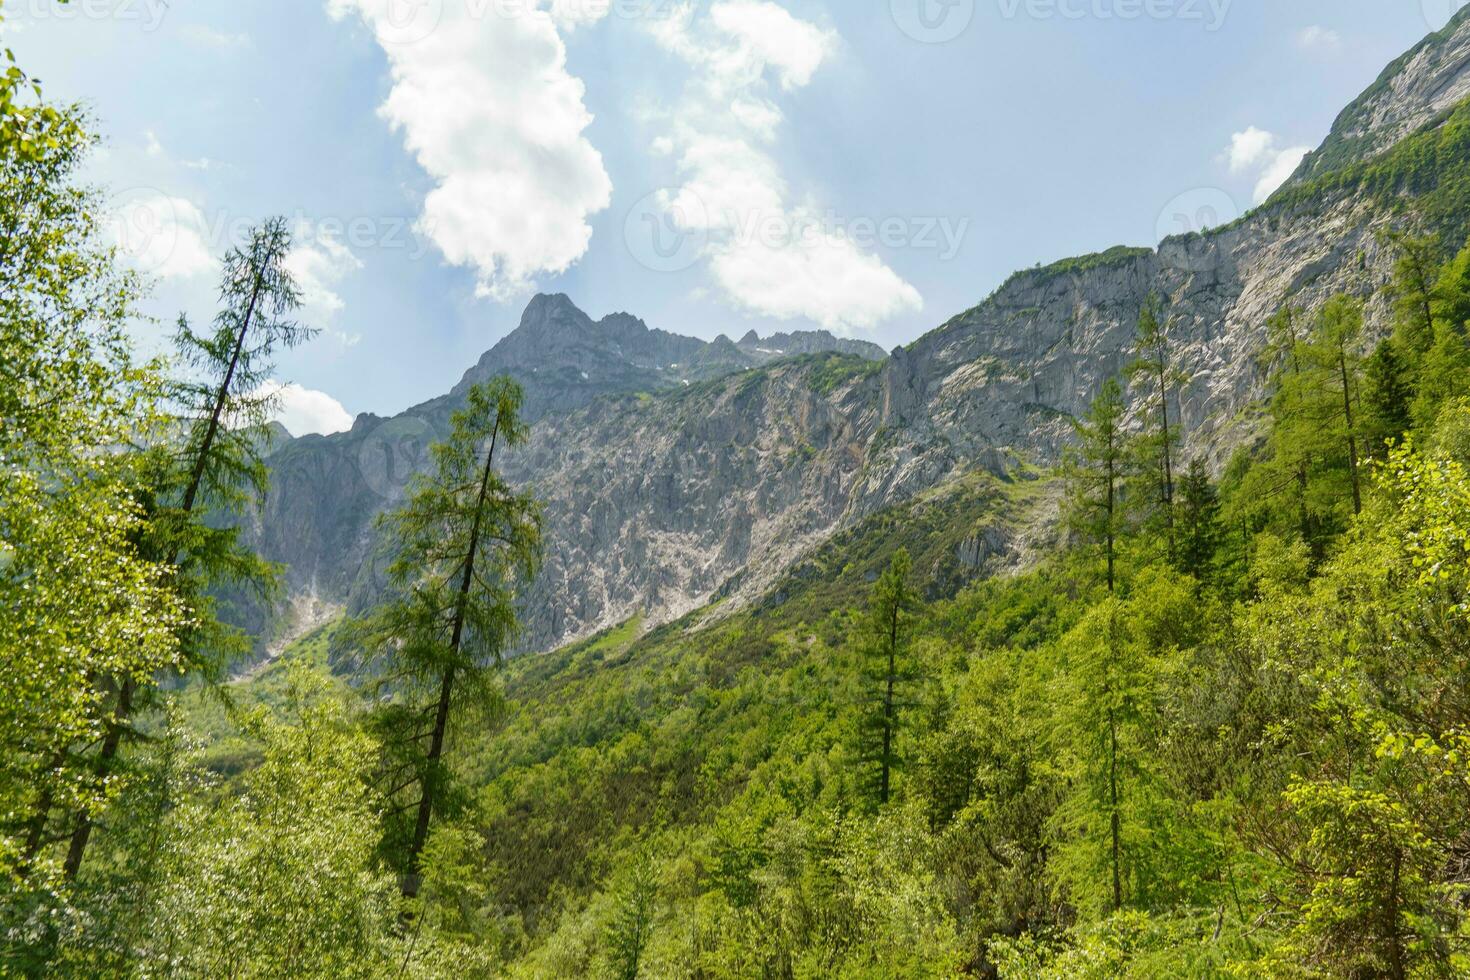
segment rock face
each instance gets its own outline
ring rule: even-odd
[[[1386,68],[1377,81],[1339,115],[1324,145],[1306,157],[1292,180],[1296,183],[1331,172],[1350,162],[1370,159],[1429,123],[1470,96],[1470,53],[1465,44],[1465,32],[1470,21],[1470,9],[1461,9],[1441,31],[1426,38]]]
[[[887,356],[878,346],[815,332],[708,342],[651,329],[627,313],[594,321],[563,296],[536,296],[518,327],[471,369],[453,392],[391,419],[362,415],[349,433],[282,440],[271,459],[271,494],[246,531],[260,553],[286,567],[290,594],[307,593],[360,608],[373,600],[382,585],[373,518],[402,500],[411,476],[429,466],[429,446],[447,432],[450,415],[473,383],[508,373],[522,383],[533,437],[518,455],[507,456],[507,476],[532,489],[547,503],[547,561],[526,607],[527,642],[536,648],[614,624],[641,610],[655,619],[685,611],[751,560],[780,569],[794,554],[832,529],[841,515],[863,457],[851,448],[866,443],[878,416],[871,406],[847,407],[839,390]]]
[[[1395,258],[1376,234],[1402,218],[1402,193],[1389,204],[1349,183],[1320,182],[1327,190],[1299,193],[1309,176],[1383,150],[1409,133],[1442,124],[1446,109],[1470,93],[1470,13],[1402,58],[1350,111],[1287,191],[1227,229],[1166,240],[1156,249],[1120,249],[1017,274],[982,303],[880,362],[881,350],[814,333],[707,343],[649,328],[625,313],[594,322],[562,296],[537,297],[518,329],[487,354],[453,393],[388,421],[364,415],[349,434],[295,439],[273,457],[274,489],[251,531],[265,556],[288,564],[291,587],[334,601],[369,602],[378,585],[371,518],[398,500],[467,384],[507,372],[526,386],[533,437],[508,463],[508,475],[546,500],[547,560],[524,608],[528,647],[541,650],[642,615],[650,625],[670,620],[721,595],[731,606],[754,600],[802,555],[844,527],[978,468],[1004,475],[1019,463],[1053,463],[1099,386],[1128,363],[1141,305],[1155,292],[1167,302],[1179,359],[1191,377],[1173,405],[1190,451],[1216,463],[1253,434],[1248,407],[1265,392],[1258,357],[1265,343],[1265,321],[1288,297],[1309,310],[1336,291],[1365,297],[1370,329],[1385,329],[1389,307],[1381,292]],[[1011,537],[998,529],[959,546],[955,560],[965,567],[986,565]]]

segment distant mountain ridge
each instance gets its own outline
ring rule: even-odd
[[[629,313],[613,313],[595,322],[564,294],[542,294],[531,299],[517,328],[489,350],[452,391],[449,399],[461,398],[470,385],[504,374],[515,376],[527,391],[527,417],[536,420],[550,413],[576,410],[603,396],[670,389],[761,366],[788,355],[838,351],[878,361],[888,356],[880,346],[864,341],[837,338],[825,330],[776,335],[764,342],[753,330],[737,344],[723,335],[710,342],[653,328]]]
[[[1407,225],[1444,232],[1447,247],[1460,244],[1470,212],[1470,13],[1399,60],[1355,105],[1294,181],[1261,207],[1225,228],[1167,239],[1156,248],[1121,248],[1018,273],[987,299],[889,356],[818,333],[704,342],[651,329],[627,313],[592,321],[564,296],[537,296],[517,329],[481,359],[461,385],[506,372],[525,384],[533,429],[528,445],[507,459],[508,476],[546,501],[547,561],[542,574],[523,600],[527,648],[545,649],[640,616],[647,625],[662,624],[719,598],[726,609],[757,601],[791,568],[835,534],[982,470],[1005,479],[1054,463],[1097,389],[1131,359],[1139,310],[1152,293],[1169,303],[1179,361],[1192,377],[1172,405],[1189,452],[1217,463],[1256,434],[1251,408],[1267,389],[1258,357],[1266,342],[1266,319],[1289,298],[1310,310],[1336,292],[1365,298],[1370,337],[1386,331],[1392,307],[1384,292],[1396,255],[1379,233]],[[264,555],[287,565],[291,588],[361,605],[373,601],[379,580],[371,517],[397,501],[459,398],[453,393],[391,419],[360,418],[350,434],[294,440],[272,456],[272,495],[249,529]],[[992,568],[1046,542],[973,514],[974,527],[955,528],[957,568]]]

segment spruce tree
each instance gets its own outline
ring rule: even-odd
[[[1400,442],[1413,426],[1412,412],[1413,390],[1408,381],[1407,371],[1393,341],[1387,340],[1381,343],[1365,364],[1363,391],[1363,426],[1368,453],[1384,459],[1389,442]]]
[[[1221,542],[1220,506],[1218,494],[1203,460],[1197,458],[1192,461],[1180,485],[1179,530],[1179,568],[1204,585],[1213,578],[1216,558]]]

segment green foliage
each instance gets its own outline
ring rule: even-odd
[[[141,294],[137,278],[120,271],[98,225],[96,196],[74,182],[89,145],[76,112],[69,109],[42,125],[48,134],[32,155],[0,154],[0,565],[0,761],[0,876],[9,888],[43,887],[56,868],[47,847],[53,840],[46,820],[52,811],[105,812],[120,786],[99,783],[71,749],[103,737],[109,722],[108,694],[99,677],[144,679],[180,665],[179,636],[188,624],[188,613],[169,586],[167,567],[139,546],[148,529],[134,490],[142,478],[136,458],[113,450],[160,431],[158,366],[134,360],[125,329]]]
[[[378,782],[390,805],[385,851],[403,865],[405,897],[414,897],[420,886],[420,865],[436,803],[442,808],[451,790],[442,758],[452,713],[493,703],[492,671],[515,638],[517,587],[536,573],[541,551],[541,507],[529,494],[513,491],[496,468],[497,454],[524,443],[527,429],[520,416],[524,393],[506,377],[470,388],[464,408],[453,415],[448,439],[432,446],[433,472],[415,479],[406,504],[381,520],[394,554],[387,571],[392,596],[382,607],[352,627],[352,640],[363,645],[376,672],[375,687],[383,693],[374,726],[386,746]]]
[[[872,794],[878,806],[887,805],[891,796],[894,771],[902,767],[898,745],[904,712],[915,707],[908,693],[919,677],[912,662],[910,628],[917,598],[910,585],[912,563],[908,551],[900,549],[874,586],[866,613],[859,626],[856,644],[862,664],[861,672],[868,686],[865,698],[867,709],[860,724],[859,759],[871,768]]]
[[[1110,592],[1115,586],[1119,543],[1127,525],[1123,494],[1129,461],[1129,438],[1124,426],[1126,407],[1121,386],[1116,379],[1107,379],[1084,419],[1076,423],[1078,444],[1067,460],[1066,470],[1069,487],[1068,518],[1072,528],[1088,545],[1101,550],[1106,570],[1106,582]]]
[[[1317,176],[1285,186],[1272,197],[1266,206],[1274,213],[1320,207],[1323,202],[1350,196],[1367,199],[1392,212],[1414,209],[1427,226],[1449,241],[1460,242],[1470,235],[1470,178],[1466,174],[1466,162],[1470,160],[1470,101],[1463,102],[1434,120],[1418,132],[1402,140],[1383,153],[1364,160],[1356,160],[1331,170],[1316,168]]]

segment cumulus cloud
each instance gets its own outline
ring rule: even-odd
[[[1256,182],[1253,193],[1254,203],[1262,203],[1288,180],[1312,148],[1303,146],[1280,147],[1276,135],[1251,125],[1244,131],[1233,134],[1230,145],[1226,150],[1230,172],[1238,176],[1255,176]]]
[[[1297,43],[1300,48],[1311,51],[1332,51],[1337,49],[1341,46],[1342,38],[1338,31],[1318,25],[1311,25],[1297,34]]]
[[[797,18],[771,0],[717,0],[703,17],[687,2],[649,27],[658,43],[695,69],[675,113],[667,120],[671,132],[655,141],[658,150],[674,154],[681,184],[663,201],[670,219],[685,231],[700,234],[712,278],[728,300],[748,312],[785,319],[806,318],[837,332],[872,328],[893,316],[923,308],[919,292],[806,201],[793,194],[770,150],[785,117],[773,97],[805,87],[838,46],[834,33]]]
[[[364,266],[357,256],[330,231],[308,221],[299,221],[293,231],[293,246],[285,265],[295,279],[301,294],[303,319],[308,325],[325,330],[346,347],[354,345],[361,339],[359,335],[349,335],[334,327],[335,318],[346,306],[336,289],[340,282]]]
[[[186,279],[213,273],[219,268],[207,243],[209,238],[208,223],[201,209],[188,200],[150,189],[142,189],[122,194],[114,200],[109,216],[113,242],[124,259],[140,271],[163,280]]]
[[[312,434],[326,435],[346,431],[352,427],[353,418],[337,400],[323,392],[305,388],[300,385],[271,381],[262,387],[260,394],[274,399],[273,418],[278,421],[295,437]]]
[[[1240,174],[1258,165],[1270,150],[1276,138],[1269,132],[1250,125],[1245,131],[1234,134],[1228,152],[1231,173]]]
[[[445,0],[414,6],[405,20],[402,0],[327,0],[327,9],[336,19],[355,14],[371,29],[388,57],[393,86],[380,114],[402,134],[407,148],[436,184],[424,202],[419,228],[452,264],[474,270],[480,294],[504,299],[529,289],[539,274],[563,272],[585,254],[592,235],[588,217],[608,207],[612,188],[600,154],[583,134],[593,119],[583,103],[584,85],[568,72],[561,29],[600,20],[607,7],[591,0],[527,3],[501,10],[477,0]]]

